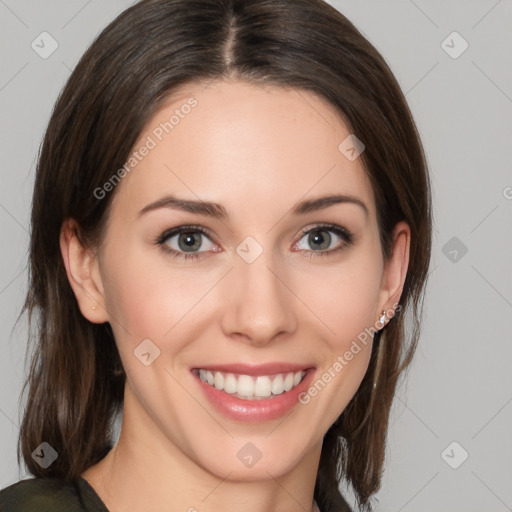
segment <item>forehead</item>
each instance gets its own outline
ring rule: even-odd
[[[351,133],[333,106],[312,92],[278,86],[264,86],[240,82],[219,81],[208,84],[196,84],[183,86],[161,107],[147,124],[134,147],[126,164],[129,170],[119,186],[115,200],[130,210],[137,209],[167,193],[191,199],[211,200],[225,205],[239,215],[263,210],[274,216],[279,214],[283,207],[290,207],[302,198],[313,197],[329,193],[340,193],[362,197],[372,214],[374,209],[373,193],[360,159],[350,160],[339,147]]]

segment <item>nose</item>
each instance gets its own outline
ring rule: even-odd
[[[236,255],[235,264],[225,284],[227,290],[225,303],[222,310],[222,329],[227,336],[238,339],[257,346],[264,346],[279,337],[283,337],[294,332],[297,326],[297,317],[294,309],[297,302],[292,292],[286,285],[286,273],[282,270],[276,270],[270,250],[263,252],[254,262],[248,263]]]

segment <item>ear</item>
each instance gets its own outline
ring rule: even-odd
[[[103,323],[109,320],[106,308],[103,285],[96,255],[91,249],[84,246],[78,236],[78,225],[74,219],[68,219],[62,224],[60,235],[60,247],[68,279],[76,297],[80,310],[85,318],[94,323]]]
[[[382,311],[386,311],[388,319],[393,315],[401,296],[407,273],[409,261],[410,241],[411,238],[409,225],[404,222],[399,222],[395,227],[393,233],[393,241],[390,258],[384,264],[384,270],[381,285],[379,302],[380,308],[377,313],[377,317],[381,317]]]

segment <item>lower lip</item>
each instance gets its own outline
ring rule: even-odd
[[[194,376],[207,398],[218,411],[229,418],[237,421],[252,422],[262,422],[280,418],[291,411],[298,403],[298,397],[308,386],[314,374],[314,369],[308,369],[306,374],[301,382],[291,390],[267,399],[249,400],[245,400],[241,399],[219,390],[200,379],[198,375],[194,373]]]

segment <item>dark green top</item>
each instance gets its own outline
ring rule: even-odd
[[[56,478],[33,478],[20,481],[0,490],[0,512],[110,512],[87,481],[80,476],[77,480],[69,482]],[[351,512],[350,506],[342,499],[339,503],[330,505],[326,510],[337,512]]]
[[[0,490],[0,512],[109,512],[106,507],[94,490],[86,480],[81,477],[75,481],[68,482],[55,478],[33,478],[20,481]]]

